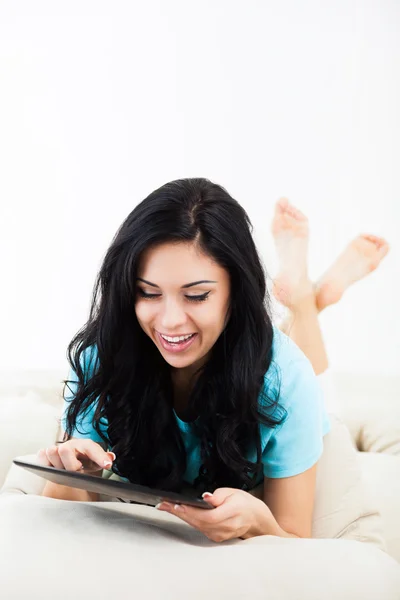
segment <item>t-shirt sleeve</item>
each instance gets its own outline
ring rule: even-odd
[[[282,344],[276,360],[280,373],[280,402],[288,412],[284,421],[274,429],[269,437],[262,454],[263,470],[265,476],[269,478],[280,478],[293,476],[301,473],[312,467],[319,459],[323,450],[323,438],[330,428],[330,421],[324,405],[322,389],[310,362],[304,354],[294,343],[291,339],[281,333],[280,337]]]
[[[93,419],[97,404],[95,400],[84,413],[79,413],[77,418],[75,427],[72,432],[72,437],[77,438],[90,439],[99,443],[104,443],[104,441],[96,431],[93,425]],[[75,397],[78,386],[78,378],[74,369],[70,366],[66,385],[64,389],[64,401],[61,419],[61,427],[65,432],[66,424],[66,412],[70,403]],[[83,370],[85,381],[94,368],[94,355],[93,350],[89,353],[87,348],[82,354],[80,358],[80,364]],[[101,419],[100,424],[100,430],[106,434],[107,430],[107,423],[105,419]]]

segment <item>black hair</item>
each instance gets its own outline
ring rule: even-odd
[[[204,178],[187,178],[169,182],[154,191],[134,208],[119,228],[106,253],[95,282],[89,319],[68,345],[67,358],[79,381],[73,400],[66,413],[67,422],[63,443],[71,438],[78,417],[95,404],[93,427],[117,456],[112,470],[132,482],[164,490],[181,491],[187,463],[185,449],[173,411],[173,390],[170,367],[148,335],[140,327],[135,312],[138,264],[144,251],[167,242],[195,243],[199,249],[227,271],[230,279],[230,314],[226,327],[213,346],[210,358],[200,369],[188,401],[188,414],[199,415],[193,423],[193,432],[201,441],[201,468],[193,486],[200,493],[222,487],[249,489],[262,472],[259,424],[274,428],[284,420],[286,412],[279,402],[279,386],[269,389],[266,373],[274,368],[272,357],[273,329],[266,274],[252,236],[253,227],[245,210],[223,187]],[[94,348],[97,353],[97,366],[90,375],[82,369],[83,357]],[[107,436],[100,430],[99,421],[105,417],[108,422]],[[244,455],[256,448],[257,462],[250,462]]]

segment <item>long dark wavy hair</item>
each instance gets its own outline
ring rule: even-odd
[[[70,440],[78,418],[95,405],[93,427],[116,456],[113,471],[132,482],[160,489],[180,492],[187,483],[183,479],[187,464],[185,448],[173,412],[173,391],[170,367],[153,342],[140,327],[135,312],[138,264],[142,253],[149,248],[168,242],[195,242],[200,250],[229,272],[231,292],[229,321],[213,347],[209,360],[200,368],[188,401],[188,413],[199,416],[192,424],[194,433],[201,441],[201,468],[193,486],[200,494],[206,490],[212,492],[218,487],[252,488],[262,471],[259,424],[275,428],[287,415],[279,401],[279,386],[269,388],[265,374],[276,367],[272,359],[273,330],[265,272],[252,237],[252,224],[245,210],[223,187],[204,178],[187,178],[169,182],[154,191],[133,209],[117,231],[106,254],[95,282],[89,319],[68,345],[67,358],[79,381],[66,414],[66,427],[63,442]],[[95,347],[97,352],[97,364],[90,375],[82,369],[83,353],[90,354]],[[108,421],[107,438],[100,429],[99,421],[105,417]],[[257,462],[247,460],[245,454],[256,450]],[[69,387],[69,379],[62,382]]]

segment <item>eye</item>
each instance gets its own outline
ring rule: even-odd
[[[194,296],[185,296],[189,301],[202,302],[208,299],[210,292],[206,292],[205,294]]]
[[[140,297],[147,299],[155,298],[160,296],[160,294],[147,294],[140,288],[138,288],[137,291]]]
[[[191,302],[202,302],[207,300],[210,293],[211,292],[206,292],[205,294],[193,296],[184,296]],[[161,294],[148,294],[145,292],[140,288],[137,289],[137,290],[140,297],[144,299],[150,299],[157,298],[161,296]]]

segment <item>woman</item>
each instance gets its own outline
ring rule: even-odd
[[[89,320],[69,345],[71,396],[65,398],[63,424],[65,431],[64,442],[37,454],[42,463],[72,470],[94,465],[100,475],[105,460],[113,463],[113,471],[126,480],[161,489],[180,491],[186,483],[194,486],[216,508],[210,512],[187,506],[158,506],[175,514],[215,541],[269,534],[284,537],[310,537],[315,489],[316,467],[323,448],[323,436],[331,429],[314,365],[291,339],[272,325],[264,271],[251,234],[251,224],[245,210],[220,186],[201,178],[172,181],[152,193],[132,211],[119,229],[105,257],[97,279]],[[67,498],[65,487],[47,483],[43,495]],[[278,284],[288,292],[292,283],[284,269]],[[262,500],[248,492],[264,482]],[[92,493],[79,491],[80,499],[96,499]]]

